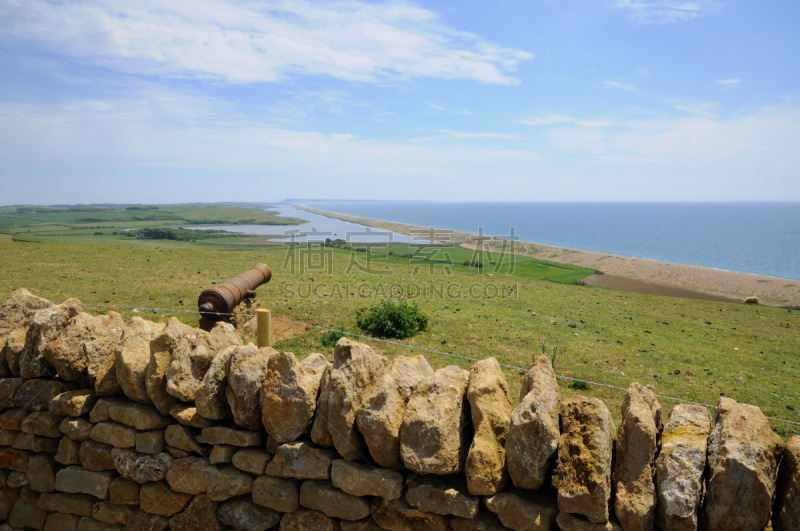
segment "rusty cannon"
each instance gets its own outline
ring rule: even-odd
[[[265,264],[259,263],[249,270],[212,288],[202,291],[198,299],[198,308],[200,313],[208,319],[216,321],[222,320],[227,318],[226,314],[232,313],[235,307],[245,299],[256,297],[255,289],[271,280],[271,269]]]

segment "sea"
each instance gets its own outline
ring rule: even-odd
[[[516,237],[523,241],[724,270],[800,280],[800,204],[787,202],[757,203],[681,203],[659,202],[645,203],[485,202],[369,201],[303,201],[305,205],[318,209],[365,217],[491,236]],[[298,211],[297,216],[302,218],[307,213]]]
[[[488,236],[513,237],[523,241],[731,271],[800,280],[800,205],[786,202],[762,203],[654,203],[476,202],[297,200],[306,206],[339,213]],[[297,241],[325,239],[308,234],[312,231],[355,242],[376,241],[420,241],[404,235],[369,235],[362,226],[300,211],[289,203],[270,208],[284,215],[309,220],[307,224],[296,226],[220,226],[215,228],[264,234],[282,234]]]

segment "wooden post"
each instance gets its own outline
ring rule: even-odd
[[[267,347],[271,347],[272,338],[271,337],[271,314],[269,309],[257,309],[257,339],[259,348]]]

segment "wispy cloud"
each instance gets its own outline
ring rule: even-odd
[[[736,88],[741,84],[742,80],[738,78],[734,78],[730,79],[718,80],[714,83],[723,90],[732,90]]]
[[[686,20],[692,20],[708,13],[717,11],[722,8],[722,2],[711,0],[681,1],[645,2],[633,0],[615,0],[611,6],[615,8],[626,9],[629,13],[629,18],[645,23],[662,23]]]
[[[615,125],[613,121],[608,120],[586,119],[577,119],[572,116],[552,114],[540,118],[534,117],[517,120],[516,123],[527,125],[555,125],[564,124],[575,125],[587,128],[610,127]]]
[[[599,83],[600,87],[611,90],[623,90],[628,91],[635,92],[639,91],[638,87],[632,84],[623,82],[607,80]]]
[[[127,72],[156,46],[160,45],[140,67],[141,72],[178,78],[202,77],[206,73],[230,83],[273,82],[304,75],[314,75],[365,82],[419,78],[465,79],[492,84],[518,84],[513,74],[519,63],[533,58],[529,52],[496,44],[473,34],[456,30],[441,22],[435,13],[405,2],[373,3],[351,0],[322,4],[306,1],[235,2],[226,0],[207,0],[198,6],[195,0],[116,2],[110,0],[49,2],[44,0],[0,3],[0,38],[25,41],[48,53],[67,56],[85,65],[107,67]],[[172,38],[160,43],[173,28]]]

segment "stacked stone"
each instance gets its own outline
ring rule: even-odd
[[[596,398],[574,396],[561,399],[553,368],[545,355],[535,356],[524,378],[516,407],[498,361],[487,357],[467,371],[452,365],[435,371],[422,356],[387,359],[366,345],[344,338],[335,346],[333,363],[318,353],[299,360],[292,354],[243,344],[231,325],[219,323],[209,333],[172,320],[163,325],[135,317],[126,323],[119,315],[89,316],[74,299],[57,306],[18,289],[0,309],[0,530],[251,530],[406,530],[459,531],[612,530],[693,529],[760,530],[772,520],[775,529],[800,529],[800,437],[791,439],[777,475],[784,447],[759,409],[722,398],[718,406],[714,431],[707,409],[692,405],[676,405],[662,427],[660,405],[650,389],[632,383],[622,404],[622,422],[618,433],[606,405]]]

